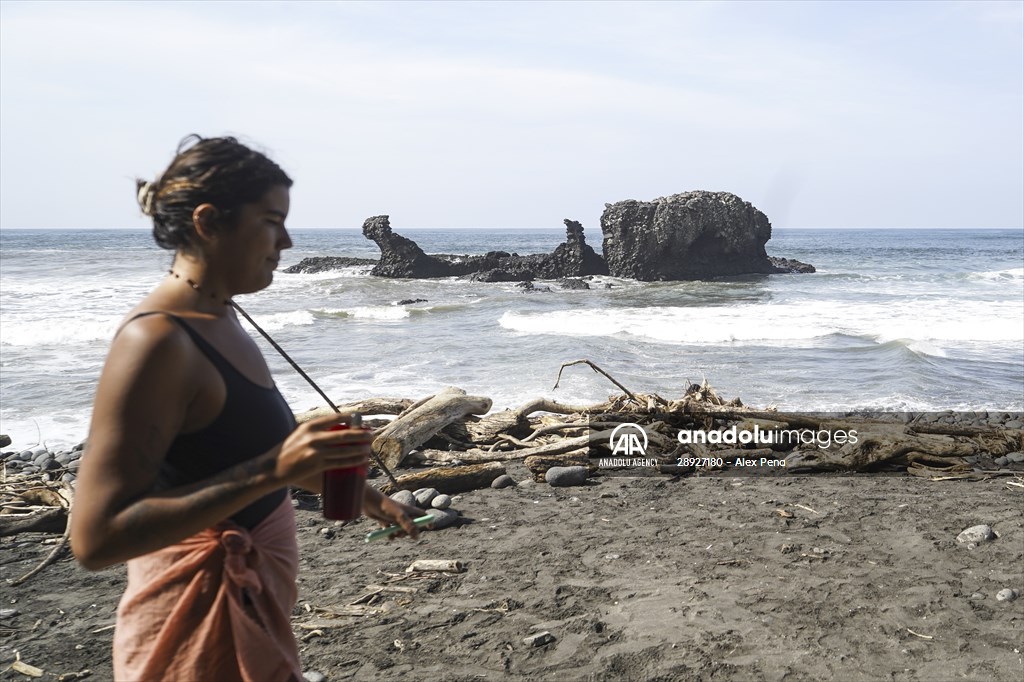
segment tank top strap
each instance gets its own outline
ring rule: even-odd
[[[117,331],[116,336],[123,328],[136,319],[153,315],[162,315],[172,320],[187,333],[198,348],[214,365],[223,377],[227,369],[232,375],[238,372],[226,358],[181,317],[165,311],[147,311],[135,315],[128,319]]]

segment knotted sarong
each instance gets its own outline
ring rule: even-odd
[[[118,607],[113,653],[114,678],[120,681],[135,682],[152,680],[278,682],[303,679],[296,642],[289,621],[297,596],[298,555],[295,520],[289,496],[251,531],[231,522],[219,524],[179,543],[127,562],[128,585]]]

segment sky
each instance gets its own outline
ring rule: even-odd
[[[289,228],[359,227],[367,216],[390,214],[393,228],[560,227],[564,218],[579,220],[594,234],[605,204],[627,199],[648,200],[690,190],[730,191],[764,212],[775,227],[1023,227],[1024,223],[1024,2],[382,2],[144,2],[16,2],[0,1],[0,228],[143,228],[147,225],[134,200],[134,178],[153,179],[168,164],[179,140],[189,133],[238,136],[274,158],[294,178]]]

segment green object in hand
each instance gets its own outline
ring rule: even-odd
[[[397,533],[403,531],[402,527],[397,525],[393,525],[388,527],[379,529],[368,533],[365,538],[366,543],[388,537]],[[430,515],[426,515],[413,520],[414,524],[419,527],[425,526],[431,524],[436,520],[434,516]]]

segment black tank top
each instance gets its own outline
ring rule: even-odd
[[[226,396],[221,412],[210,424],[195,432],[178,435],[171,444],[161,468],[163,479],[172,486],[188,484],[214,476],[222,471],[263,454],[284,440],[296,427],[294,416],[277,387],[267,388],[256,384],[239,372],[227,359],[180,317],[161,311],[151,311],[134,316],[128,321],[154,314],[162,314],[173,320],[187,332],[193,341],[220,373],[226,388]],[[289,492],[283,488],[259,499],[231,516],[231,520],[251,530],[279,506]]]

